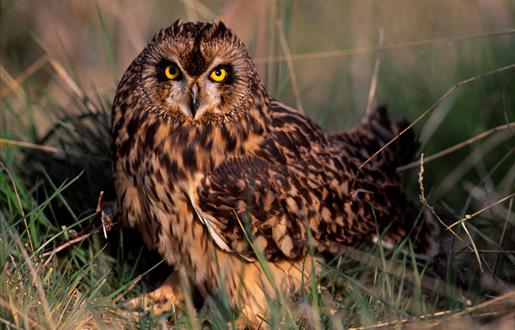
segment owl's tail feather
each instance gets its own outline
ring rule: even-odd
[[[371,235],[373,242],[391,248],[408,238],[412,243],[413,250],[418,257],[428,258],[434,255],[438,249],[435,239],[438,232],[438,226],[433,220],[430,212],[423,212],[413,202],[409,201],[402,188],[397,167],[412,161],[419,146],[413,130],[406,130],[403,134],[398,136],[396,140],[375,157],[370,160],[363,170],[360,183],[366,189],[374,192],[373,199],[360,201],[366,209],[372,209],[374,213],[365,217],[369,219],[376,217],[377,225],[379,230]],[[346,152],[353,157],[357,165],[367,161],[376,152],[408,127],[409,122],[403,120],[392,123],[389,118],[386,106],[380,106],[373,112],[365,116],[357,126],[350,130],[333,136],[337,140],[341,141]],[[407,243],[404,250],[409,250]]]
[[[438,242],[436,241],[439,231],[439,226],[434,220],[430,210],[420,210],[413,202],[408,202],[404,213],[404,217],[400,220],[394,221],[381,232],[372,236],[372,241],[385,247],[391,249],[400,244],[403,252],[409,253],[413,251],[417,257],[424,259],[430,259],[438,253]]]
[[[433,257],[438,251],[438,245],[435,239],[439,232],[439,227],[429,210],[422,210],[406,197],[400,186],[398,197],[392,196],[392,206],[401,209],[400,213],[396,214],[397,218],[384,224],[384,235],[375,236],[376,243],[389,247],[392,247],[407,239],[412,243],[412,249],[417,256],[425,259]],[[363,120],[361,125],[365,126],[379,141],[378,145],[373,146],[369,152],[375,152],[408,127],[410,123],[406,120],[401,120],[391,124],[386,106],[380,106]],[[413,130],[408,129],[383,151],[383,156],[391,166],[390,170],[392,175],[398,175],[395,168],[412,161],[419,147]],[[403,250],[409,253],[410,247],[405,243]]]
[[[439,233],[439,226],[433,219],[431,212],[427,210],[420,212],[419,208],[409,201],[406,211],[406,216],[401,220],[392,221],[389,226],[378,223],[376,227],[371,228],[367,236],[370,237],[369,243],[374,243],[390,250],[400,248],[400,251],[409,255],[412,253],[418,258],[424,260],[432,260],[434,256],[438,253],[439,245],[436,239]],[[347,252],[346,246],[337,244],[333,241],[319,241],[315,243],[321,251],[325,251],[331,254],[338,254]]]

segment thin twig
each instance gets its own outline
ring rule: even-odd
[[[428,314],[417,316],[419,317],[408,318],[392,321],[383,321],[374,324],[369,327],[352,327],[348,330],[363,330],[373,328],[391,327],[395,325],[399,326],[403,324],[411,322],[415,322],[418,320],[423,320],[436,318],[440,318],[453,313],[452,309]]]
[[[96,113],[97,110],[91,100],[83,90],[79,86],[70,75],[66,70],[58,61],[52,59],[48,59],[50,66],[54,71],[61,79],[67,86],[70,90],[84,105],[90,113]]]
[[[384,321],[365,327],[353,327],[348,330],[355,330],[378,329],[382,328],[397,329],[403,329],[402,325],[412,326],[407,329],[417,328],[422,329],[431,329],[441,324],[441,322],[452,318],[453,310],[437,312],[431,314],[427,314],[415,317],[402,319],[393,321]],[[495,316],[499,316],[502,312],[494,311],[479,313],[470,315],[471,317],[478,318],[491,318]],[[450,318],[446,318],[447,314]]]
[[[439,216],[433,206],[430,205],[425,196],[425,192],[423,180],[424,170],[424,155],[422,152],[420,159],[419,164],[420,162],[420,167],[418,175],[418,180],[420,193],[419,196],[420,200],[425,207],[431,211],[431,212],[440,223],[443,226],[448,230],[457,238],[461,241],[462,241],[461,237],[450,228]]]
[[[469,239],[471,243],[473,251],[476,257],[481,273],[485,272],[484,271],[483,266],[481,260],[481,258],[476,245],[465,223],[463,223],[465,222],[461,223],[463,228]]]
[[[94,235],[102,232],[107,240],[107,232],[111,230],[116,223],[113,220],[109,215],[102,211],[102,200],[104,192],[101,191],[98,198],[97,203],[96,213],[101,215],[101,223],[98,227],[91,230],[83,234],[64,243],[51,251],[45,253],[41,256],[48,257],[42,265],[43,269],[49,263],[56,254],[65,249],[73,245],[83,241]]]
[[[485,211],[488,210],[493,207],[504,202],[509,199],[515,196],[515,193],[511,193],[503,198],[471,214],[466,214],[462,219],[458,220],[452,224],[448,227],[449,229],[457,225],[465,222],[475,217]]]
[[[372,155],[358,167],[358,172],[360,172],[362,168],[384,150],[387,148],[401,136],[411,129],[414,126],[423,118],[432,111],[444,100],[451,94],[456,90],[463,86],[482,78],[493,74],[506,71],[515,69],[515,64],[511,64],[506,66],[483,73],[472,77],[462,81],[456,84],[448,90],[441,96],[428,108],[403,130],[395,135],[392,139]]]
[[[464,310],[454,314],[450,317],[454,318],[457,318],[475,311],[489,307],[497,303],[504,301],[508,301],[512,304],[515,305],[515,291],[511,291],[502,295],[486,301],[482,303],[466,308]]]
[[[416,41],[387,44],[382,47],[385,50],[430,45],[446,45],[453,42],[460,41],[478,39],[510,35],[515,33],[515,29],[508,29],[506,30],[491,33],[477,34],[459,36],[443,38],[437,38],[420,40]],[[294,61],[303,60],[309,60],[322,59],[346,56],[371,52],[377,51],[378,47],[376,46],[370,46],[368,47],[362,47],[332,51],[328,51],[291,55],[290,59]],[[262,63],[281,62],[288,61],[287,57],[283,55],[277,56],[255,58],[254,63]]]
[[[293,63],[291,59],[291,55],[289,47],[286,38],[284,30],[284,26],[281,20],[278,19],[276,24],[278,29],[279,33],[278,33],[281,46],[287,60],[286,60],[292,86],[293,91],[296,101],[296,107],[299,112],[304,113],[300,92]]]
[[[85,240],[92,236],[93,235],[98,233],[102,230],[99,228],[95,228],[94,230],[77,237],[73,239],[69,240],[63,244],[49,252],[44,253],[42,256],[44,257],[48,256],[48,257],[42,265],[43,268],[51,261],[54,255],[63,250],[75,244]]]
[[[57,148],[49,146],[41,145],[23,141],[19,141],[2,138],[0,138],[0,148],[4,146],[9,146],[18,147],[36,150],[43,151],[51,153],[58,153],[63,152],[63,151]]]
[[[0,66],[0,78],[6,85],[16,84],[15,78],[13,78],[5,68],[1,65]],[[19,88],[15,88],[14,91],[18,97],[23,103],[25,99],[24,92]]]
[[[439,321],[451,319],[455,319],[474,312],[508,300],[513,304],[513,300],[515,297],[515,291],[512,291],[474,306],[469,307],[459,311],[449,310],[426,314],[415,317],[402,319],[393,321],[383,321],[367,327],[352,327],[349,329],[355,330],[374,329],[387,327],[390,328],[399,328],[401,325],[409,323],[414,323],[422,319],[422,321],[436,319]],[[474,317],[489,317],[500,314],[500,311],[494,311],[490,312],[486,312],[478,314],[473,314]]]
[[[500,250],[482,249],[478,249],[479,252],[483,254],[491,253],[492,254],[515,254],[515,250]],[[473,251],[460,251],[460,253],[473,253]],[[457,251],[448,251],[446,253],[454,253]]]
[[[455,145],[427,157],[423,160],[426,164],[429,162],[442,157],[450,154],[464,147],[474,143],[487,137],[497,132],[513,128],[515,127],[515,121],[510,123],[498,126],[483,132],[475,136]],[[398,172],[402,172],[407,170],[413,168],[420,166],[420,161],[416,161],[399,167],[397,169]]]
[[[477,204],[476,208],[479,208],[492,202],[492,198],[489,197],[489,193],[483,188],[479,188],[482,182],[478,182],[478,183],[474,185],[468,182],[464,184],[464,188],[469,194],[468,198],[477,200]],[[508,209],[501,205],[499,205],[491,210],[491,214],[504,219],[507,214]],[[467,201],[467,204],[459,214],[466,214],[465,212],[468,208],[469,203]],[[489,188],[492,189],[492,194],[493,192],[493,188]],[[496,193],[493,194],[498,195]]]
[[[48,62],[49,58],[45,55],[40,58],[34,62],[24,71],[8,84],[0,91],[0,99],[3,98],[9,94],[14,90],[18,89],[21,84],[27,79],[43,67]]]
[[[381,60],[382,48],[384,44],[384,33],[383,29],[379,29],[379,43],[377,49],[374,65],[371,83],[368,96],[367,105],[365,113],[368,114],[372,112],[372,108],[373,102],[375,95],[376,90],[379,71],[380,63],[381,65]]]
[[[97,201],[97,205],[96,212],[97,214],[101,214],[101,222],[102,229],[104,236],[105,239],[107,239],[107,235],[106,222],[105,222],[103,214],[100,213],[102,212],[102,208],[104,191],[101,191],[99,194]]]

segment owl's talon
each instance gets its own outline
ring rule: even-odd
[[[126,302],[124,306],[128,309],[139,314],[149,314],[154,316],[158,316],[165,313],[175,311],[175,304],[173,303],[174,299],[162,298],[157,298],[153,297],[149,294],[144,294],[144,295],[136,297]]]
[[[149,313],[155,316],[157,316],[167,312],[174,312],[179,309],[182,309],[182,294],[178,287],[176,274],[172,274],[167,278],[163,284],[154,291],[140,295],[127,301],[124,305],[127,308],[136,312],[143,313]]]

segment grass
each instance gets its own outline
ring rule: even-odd
[[[321,276],[313,279],[305,291],[270,303],[269,323],[274,327],[303,328],[480,327],[511,328],[514,322],[515,293],[514,188],[515,175],[514,134],[514,94],[515,20],[513,3],[501,0],[474,4],[467,1],[414,3],[402,0],[394,5],[377,2],[325,1],[316,5],[309,1],[262,1],[244,7],[237,1],[215,1],[207,5],[199,1],[161,2],[156,0],[150,5],[104,1],[63,4],[0,1],[0,53],[1,57],[0,118],[0,322],[7,328],[70,328],[105,327],[140,328],[167,327],[171,319],[178,327],[195,328],[202,324],[222,329],[234,316],[223,296],[215,296],[204,304],[192,300],[195,307],[160,318],[144,315],[137,319],[121,313],[123,302],[163,280],[169,270],[157,256],[145,250],[137,233],[116,226],[103,237],[100,215],[96,213],[98,194],[104,190],[104,209],[111,210],[114,197],[109,150],[110,106],[120,74],[154,31],[179,17],[194,19],[223,18],[246,42],[271,95],[299,107],[330,131],[349,128],[364,114],[371,94],[375,104],[388,102],[394,116],[411,118],[421,139],[424,163],[415,162],[405,171],[405,184],[413,200],[420,200],[441,219],[440,253],[432,263],[422,263],[397,247],[391,251],[376,247],[353,247],[325,262]],[[54,249],[83,235],[88,237],[52,255]],[[380,43],[379,30],[385,34]],[[483,76],[500,68],[505,70]]]

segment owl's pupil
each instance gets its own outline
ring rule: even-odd
[[[221,71],[220,70],[216,70],[215,73],[215,75],[220,76],[221,75]]]

